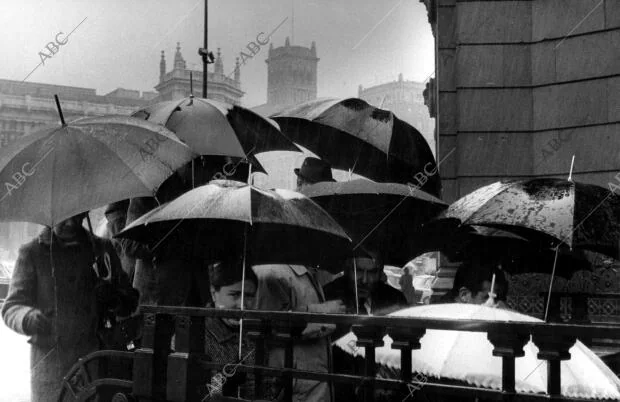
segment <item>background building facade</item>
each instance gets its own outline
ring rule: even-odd
[[[155,88],[157,92],[143,92],[122,88],[118,88],[104,95],[97,95],[95,89],[0,79],[0,149],[19,137],[31,133],[47,125],[61,124],[53,95],[58,95],[65,119],[67,122],[81,117],[111,115],[130,115],[138,109],[159,101],[181,99],[190,95],[190,73],[180,51],[180,44],[177,44],[173,69],[167,73],[163,50],[160,63],[160,78]],[[240,83],[240,72],[238,60],[232,78],[224,76],[222,54],[218,51],[212,72],[208,72],[208,98],[239,105],[243,94]],[[33,223],[0,223],[0,256],[3,250],[11,250],[13,258],[18,247],[39,232],[40,226],[34,224]],[[202,89],[202,71],[192,71],[194,94],[201,95]]]

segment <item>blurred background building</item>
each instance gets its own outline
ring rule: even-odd
[[[160,78],[155,88],[157,92],[142,92],[130,89],[118,88],[104,95],[98,95],[95,89],[0,79],[0,147],[4,147],[15,139],[33,132],[46,125],[59,124],[59,117],[53,96],[58,94],[66,121],[70,121],[80,117],[110,115],[129,115],[140,108],[159,101],[181,99],[190,95],[190,72],[181,53],[178,42],[172,70],[167,73],[164,52],[162,51],[160,65]],[[239,105],[243,94],[240,82],[240,72],[238,60],[232,78],[225,76],[221,54],[218,50],[212,72],[208,72],[208,98]],[[15,258],[18,247],[40,232],[40,226],[33,223],[10,223],[0,223],[0,253],[9,253],[11,258]],[[202,86],[202,71],[192,71],[194,92],[199,96]]]
[[[265,61],[268,65],[267,82],[267,103],[251,108],[256,112],[264,116],[269,116],[274,112],[290,106],[317,98],[318,68],[319,59],[317,55],[316,45],[314,41],[309,48],[291,44],[288,36],[283,47],[274,48],[272,43],[269,48],[268,57]]]

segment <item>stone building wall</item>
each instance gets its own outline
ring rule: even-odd
[[[610,183],[620,184],[615,176],[620,170],[620,52],[620,2],[613,0],[512,0],[499,1],[478,0],[422,0],[426,5],[437,42],[437,66],[439,150],[438,160],[446,157],[441,166],[444,201],[451,202],[477,188],[503,178],[568,177],[571,158],[575,154],[574,179],[608,187]],[[444,270],[444,281],[440,278],[438,288],[451,286],[452,270]]]

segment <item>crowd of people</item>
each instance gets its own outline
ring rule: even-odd
[[[31,359],[32,401],[53,401],[61,390],[63,378],[78,358],[110,344],[101,335],[118,321],[136,314],[139,305],[193,306],[229,309],[252,308],[263,310],[339,314],[384,315],[409,306],[408,299],[402,292],[387,284],[381,250],[367,248],[366,255],[344,260],[341,275],[330,275],[312,266],[284,264],[261,265],[243,270],[243,261],[238,255],[215,261],[205,260],[195,253],[180,253],[173,237],[155,251],[145,244],[126,239],[105,239],[97,237],[84,227],[86,212],[46,229],[35,239],[21,247],[7,298],[2,308],[2,316],[8,327],[21,334],[29,336],[32,347]],[[106,212],[110,237],[159,204],[171,200],[194,186],[208,183],[225,159],[218,160],[196,160],[194,168],[181,169],[163,184],[155,197],[126,200],[109,205]],[[350,330],[326,324],[308,324],[294,347],[294,368],[322,372],[355,373],[357,369],[352,361],[332,347],[332,341]],[[214,361],[222,364],[239,362],[239,321],[225,318],[207,318],[204,352]],[[476,276],[464,268],[457,275],[453,291],[444,297],[446,302],[485,303],[491,290],[489,286],[493,274],[502,271],[493,266],[486,270],[476,269]],[[293,391],[294,401],[321,401],[350,400],[358,390],[353,387],[333,388],[329,383],[296,379]],[[297,190],[314,183],[333,180],[329,164],[317,158],[307,158],[296,172]],[[243,398],[253,399],[254,388],[251,374],[212,388],[225,395],[237,396],[237,386]],[[266,398],[277,401],[283,392],[283,385],[275,378],[266,389]],[[269,351],[269,366],[284,367],[284,349],[274,348]],[[254,360],[250,346],[244,337],[241,354],[244,364],[253,364]],[[506,281],[498,274],[495,291],[500,302],[506,295]],[[230,179],[247,181],[248,171],[240,167]],[[172,322],[166,330],[173,348],[174,326]]]

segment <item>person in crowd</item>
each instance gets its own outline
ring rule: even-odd
[[[399,291],[386,283],[386,276],[383,270],[384,267],[380,252],[376,250],[367,250],[369,257],[358,257],[347,261],[343,276],[327,284],[324,288],[325,294],[328,299],[340,299],[344,300],[348,313],[370,315],[384,315],[408,306],[405,296]],[[357,300],[356,297],[356,287],[357,289]]]
[[[212,302],[207,304],[206,307],[222,309],[240,309],[242,305],[242,288],[243,290],[243,303],[244,309],[254,309],[258,280],[252,269],[246,269],[244,286],[242,281],[243,269],[243,259],[232,259],[217,261],[209,265],[208,269]],[[205,350],[209,360],[218,363],[234,365],[239,364],[253,365],[255,360],[253,347],[247,337],[243,337],[241,356],[239,360],[239,320],[230,318],[206,317]],[[252,400],[254,395],[254,385],[252,376],[247,376],[247,380],[243,381],[245,376],[241,373],[236,373],[231,377],[227,371],[224,376],[214,376],[208,390],[209,395],[213,396],[219,394],[226,396],[237,396],[236,387],[239,386],[241,397]]]
[[[204,246],[200,238],[182,230],[176,230],[163,241],[149,245],[128,239],[121,239],[123,256],[136,259],[133,285],[141,292],[140,304],[186,306],[203,306],[211,301],[207,270],[202,253]],[[181,168],[163,183],[155,197],[143,197],[131,199],[128,207],[126,225],[163,203],[170,201],[195,187],[203,185],[214,179],[219,179],[222,173],[227,179],[247,181],[248,173],[247,163],[236,162],[227,157],[200,157]]]
[[[129,200],[127,199],[110,204],[106,207],[105,214],[107,225],[107,232],[111,240],[114,245],[124,270],[128,276],[131,283],[133,283],[135,264],[135,259],[128,256],[123,253],[121,241],[113,237],[125,228],[127,217],[127,212],[129,205]]]
[[[298,265],[262,265],[254,267],[259,280],[257,296],[257,308],[261,310],[282,311],[292,311],[331,314],[340,314],[345,312],[345,306],[342,300],[337,299],[326,301],[323,292],[316,279],[315,268]],[[335,326],[326,324],[309,323],[302,332],[301,340],[294,345],[294,358],[293,367],[302,370],[325,372],[331,372],[331,345],[330,336]],[[307,380],[295,380],[293,384],[293,401],[326,402],[333,402],[333,392],[329,383]],[[278,368],[284,367],[284,350],[280,348],[272,348],[269,352],[269,365]],[[276,384],[273,395],[281,394],[282,390],[281,384]]]
[[[131,286],[122,268],[112,243],[88,233],[82,225],[86,212],[63,221],[52,227],[46,227],[39,236],[21,247],[11,281],[8,295],[1,310],[2,316],[7,326],[19,334],[30,336],[31,350],[31,386],[32,402],[56,401],[62,388],[63,378],[79,358],[99,348],[98,331],[111,315],[129,316],[137,308],[138,294]]]
[[[181,236],[181,230],[176,230],[160,242],[148,244],[128,239],[120,239],[124,256],[136,259],[133,285],[139,290],[141,295],[140,304],[150,305],[203,306],[210,301],[210,294],[206,266],[202,259],[196,257],[197,246],[186,238]],[[180,169],[163,183],[155,197],[141,197],[131,199],[128,208],[126,226],[144,214],[161,204],[169,201],[192,189],[192,166],[191,162]]]
[[[414,305],[418,303],[419,298],[413,285],[413,280],[415,276],[413,270],[410,266],[405,266],[402,270],[401,276],[399,279],[399,283],[402,293],[405,297],[409,305]]]
[[[472,261],[465,261],[457,270],[454,281],[452,290],[442,297],[441,302],[452,303],[485,304],[503,308],[508,308],[505,302],[508,289],[508,283],[504,271],[501,269],[501,265],[493,262],[486,262],[473,265]],[[491,287],[493,280],[493,275],[495,275],[495,281],[493,291]],[[494,297],[489,297],[492,290]]]
[[[374,315],[383,315],[407,307],[407,300],[401,292],[387,284],[380,252],[376,250],[367,250],[368,256],[349,259],[345,265],[345,271],[343,276],[326,285],[324,289],[327,298],[342,298],[345,302],[347,313],[351,314]],[[334,372],[341,374],[364,375],[363,361],[344,352],[338,348],[333,348],[334,362]],[[336,400],[354,400],[359,390],[355,384],[335,383],[335,390]],[[350,326],[337,326],[334,336],[335,340],[350,331]]]
[[[123,255],[136,259],[133,286],[141,292],[140,304],[151,305],[186,306],[201,307],[211,302],[211,296],[206,259],[204,255],[205,248],[202,240],[198,234],[178,228],[161,241],[149,244],[139,242],[128,239],[121,239]],[[161,185],[155,197],[143,197],[131,199],[128,209],[126,225],[163,203],[170,201],[193,188],[203,185],[214,179],[220,178],[218,173],[223,173],[226,177],[247,181],[248,170],[242,163],[238,166],[226,157],[199,157],[178,170]],[[154,372],[156,387],[154,394],[165,395],[165,371]],[[174,331],[174,321],[168,320],[161,323],[163,336],[171,341]],[[226,173],[232,173],[234,168],[234,175],[227,177]],[[168,353],[161,348],[160,353]]]
[[[297,184],[296,191],[300,191],[306,186],[320,182],[334,182],[332,174],[331,165],[327,162],[314,157],[306,157],[304,160],[300,168],[293,169],[297,177]]]

